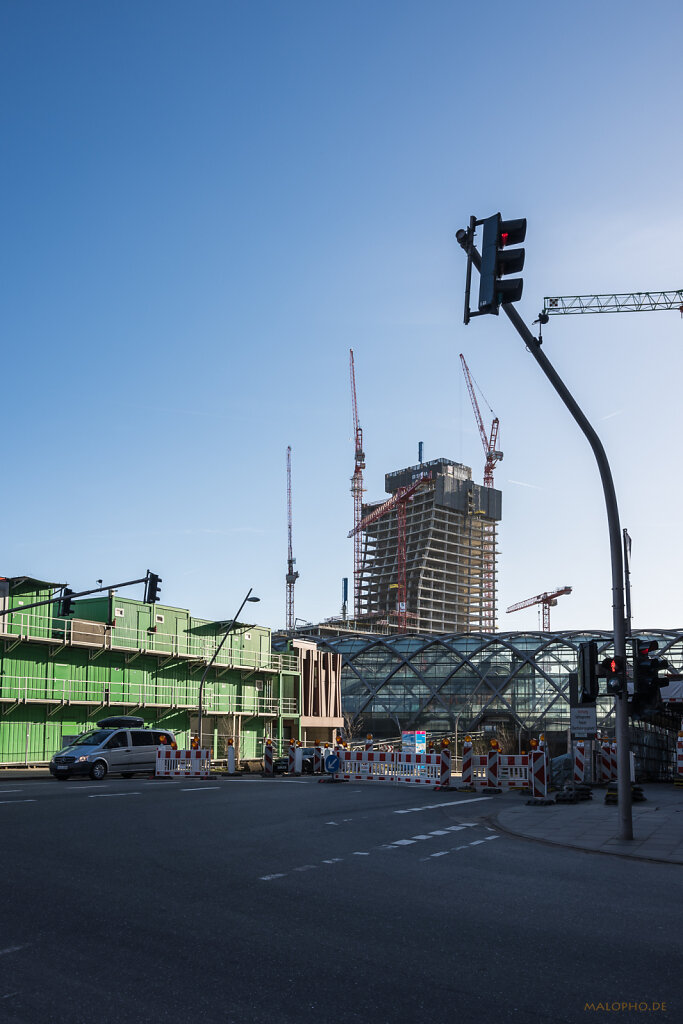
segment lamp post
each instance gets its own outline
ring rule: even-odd
[[[233,618],[228,625],[221,640],[208,663],[203,673],[199,686],[198,709],[198,727],[197,736],[200,750],[202,746],[203,695],[204,684],[210,670],[222,648],[228,636],[235,625],[242,610],[247,602],[259,602],[260,598],[252,596],[252,588],[250,588],[240,607]]]

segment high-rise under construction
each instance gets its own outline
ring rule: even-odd
[[[502,494],[499,490],[473,483],[471,468],[447,459],[437,459],[388,474],[385,478],[385,490],[398,499],[421,480],[420,485],[404,500],[405,518],[402,526],[400,510],[395,506],[364,526],[360,584],[360,618],[378,623],[405,623],[409,631],[441,633],[494,632],[496,627],[496,593],[497,589],[496,548],[497,524],[501,519]],[[364,518],[379,509],[383,503],[363,505]]]

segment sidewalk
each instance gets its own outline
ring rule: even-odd
[[[502,831],[526,838],[562,846],[596,852],[683,865],[683,789],[677,789],[670,783],[643,785],[646,802],[632,804],[632,811],[634,840],[619,840],[618,805],[605,805],[604,800],[605,788],[594,788],[592,800],[577,803],[545,806],[527,806],[525,797],[515,794],[504,794],[495,799],[506,801],[507,806],[498,808],[497,821]],[[515,802],[514,807],[508,804],[508,799]]]

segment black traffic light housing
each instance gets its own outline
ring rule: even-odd
[[[669,667],[667,659],[650,656],[651,652],[656,651],[659,646],[658,641],[652,641],[637,639],[632,641],[633,663],[633,677],[634,689],[629,711],[633,715],[637,715],[648,709],[655,709],[661,702],[659,673]]]
[[[60,618],[66,618],[73,613],[73,602],[71,596],[73,592],[72,588],[64,587],[59,602],[58,614]]]
[[[153,604],[157,602],[159,598],[160,584],[162,582],[162,578],[156,574],[149,571],[148,572],[145,589],[144,600],[145,603]]]
[[[625,659],[621,656],[614,655],[603,660],[600,665],[600,670],[598,675],[606,679],[606,686],[608,691],[613,694],[617,694],[626,691],[626,684]]]
[[[504,280],[506,275],[520,272],[523,268],[525,259],[525,250],[507,248],[524,242],[526,232],[526,218],[504,221],[498,213],[482,221],[483,231],[478,308],[479,313],[492,313],[498,316],[500,304],[508,302],[517,302],[522,298],[523,278]]]
[[[580,643],[578,651],[578,690],[579,704],[595,704],[599,693],[598,654],[598,646],[596,641]]]

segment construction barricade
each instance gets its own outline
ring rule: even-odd
[[[274,777],[273,752],[272,740],[268,739],[264,747],[264,773],[266,777]]]
[[[683,780],[683,731],[679,731],[677,738],[677,776]]]
[[[352,750],[337,748],[335,752],[339,760],[339,768],[334,774],[334,780],[360,782],[369,781],[422,784],[436,786],[441,780],[441,754],[404,753],[384,751]]]
[[[155,777],[170,777],[177,776],[203,778],[209,778],[211,766],[210,751],[205,749],[175,750],[166,745],[157,747],[157,755],[155,767]]]
[[[228,767],[228,774],[235,774],[235,753],[234,742],[231,738],[228,741],[227,757]]]
[[[583,784],[585,779],[585,746],[583,742],[578,741],[574,749],[573,780],[574,784]]]

